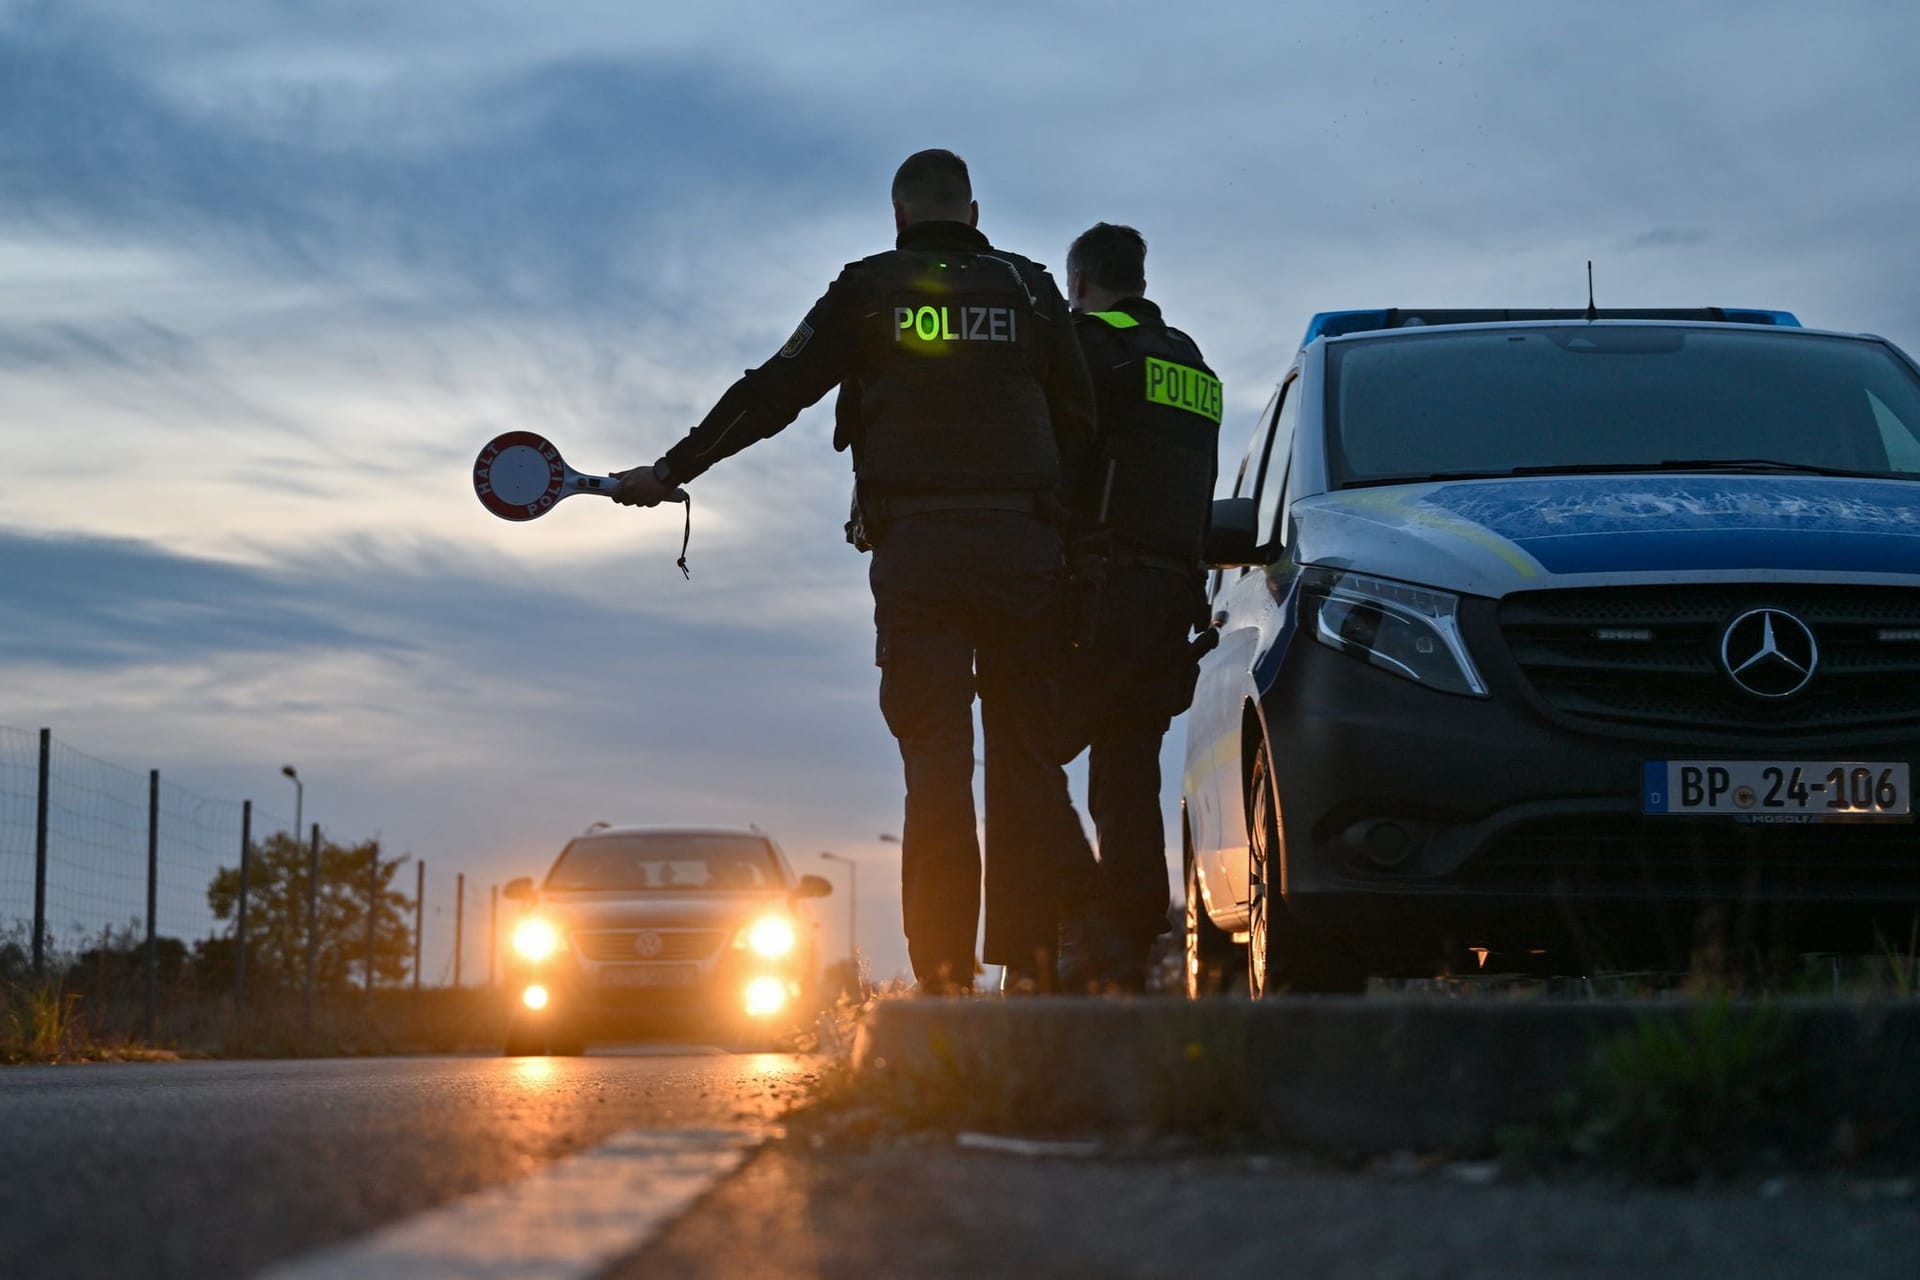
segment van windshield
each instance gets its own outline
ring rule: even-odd
[[[1881,342],[1796,332],[1597,322],[1584,325],[1417,332],[1329,345],[1326,416],[1335,485],[1341,488],[1429,479],[1555,471],[1799,469],[1920,479],[1920,377]]]
[[[760,837],[722,833],[645,832],[586,836],[573,840],[560,855],[545,881],[547,890],[755,891],[783,887],[782,875],[770,845]]]

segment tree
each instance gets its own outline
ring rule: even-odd
[[[393,887],[394,877],[407,857],[381,858],[377,839],[348,847],[326,842],[320,849],[315,976],[320,989],[339,989],[365,982],[369,899],[375,903],[374,967],[376,982],[397,983],[407,977],[412,948],[409,922],[413,902]],[[297,987],[305,982],[307,945],[309,849],[289,833],[281,832],[256,845],[250,864],[247,933],[248,985]],[[239,869],[222,867],[208,887],[208,901],[217,919],[233,920],[238,912]]]

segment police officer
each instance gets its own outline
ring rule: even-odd
[[[1090,743],[1088,805],[1098,835],[1099,877],[1090,885],[1077,863],[1066,868],[1068,902],[1092,904],[1093,919],[1068,917],[1060,980],[1070,989],[1092,984],[1141,989],[1153,940],[1170,929],[1159,756],[1170,721],[1191,703],[1197,666],[1188,631],[1207,622],[1202,551],[1216,476],[1222,387],[1191,337],[1165,323],[1159,307],[1145,297],[1145,241],[1136,229],[1102,222],[1073,241],[1067,260],[1069,299],[1096,390],[1099,430],[1093,458],[1074,494],[1076,561],[1091,586],[1082,599],[1081,643],[1067,681],[1069,751]]]
[[[1052,690],[1068,642],[1060,513],[1094,431],[1091,386],[1064,300],[1043,267],[992,245],[977,229],[978,212],[965,162],[947,150],[910,155],[893,178],[896,248],[848,265],[775,356],[737,381],[700,424],[653,465],[625,473],[613,496],[619,503],[652,506],[726,457],[783,429],[839,383],[837,448],[852,448],[860,530],[871,546],[881,710],[903,756],[907,792],[902,858],[903,911],[912,965],[922,991],[970,988],[983,873],[972,792],[974,696],[979,695],[986,750],[985,960],[1052,973],[1059,847],[1079,835],[1052,726]]]

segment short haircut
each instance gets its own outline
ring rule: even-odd
[[[973,199],[968,169],[963,159],[951,151],[942,149],[930,149],[917,152],[907,158],[896,171],[891,188],[891,199],[907,211],[925,216],[945,213],[964,214]]]
[[[1144,267],[1147,245],[1142,235],[1131,227],[1101,221],[1073,241],[1068,254],[1068,271],[1084,274],[1097,288],[1124,294],[1144,293],[1145,287]]]

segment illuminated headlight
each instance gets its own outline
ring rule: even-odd
[[[1485,697],[1488,692],[1471,659],[1458,625],[1459,598],[1454,594],[1363,575],[1311,567],[1302,573],[1302,597],[1316,637],[1324,645],[1407,679],[1451,693]]]
[[[526,960],[537,962],[548,958],[560,947],[559,931],[548,921],[538,918],[528,918],[519,923],[512,936],[512,944],[516,952]]]
[[[769,959],[781,959],[793,952],[797,939],[793,925],[789,920],[778,916],[767,916],[758,920],[741,932],[736,944],[744,946],[760,956]]]
[[[789,992],[785,983],[775,978],[763,976],[751,981],[744,990],[744,1008],[749,1016],[760,1018],[773,1016],[785,1008],[789,999]]]
[[[522,1001],[526,1008],[533,1011],[539,1011],[546,1008],[550,1000],[550,994],[544,986],[537,984],[533,984],[525,988],[522,997]]]

